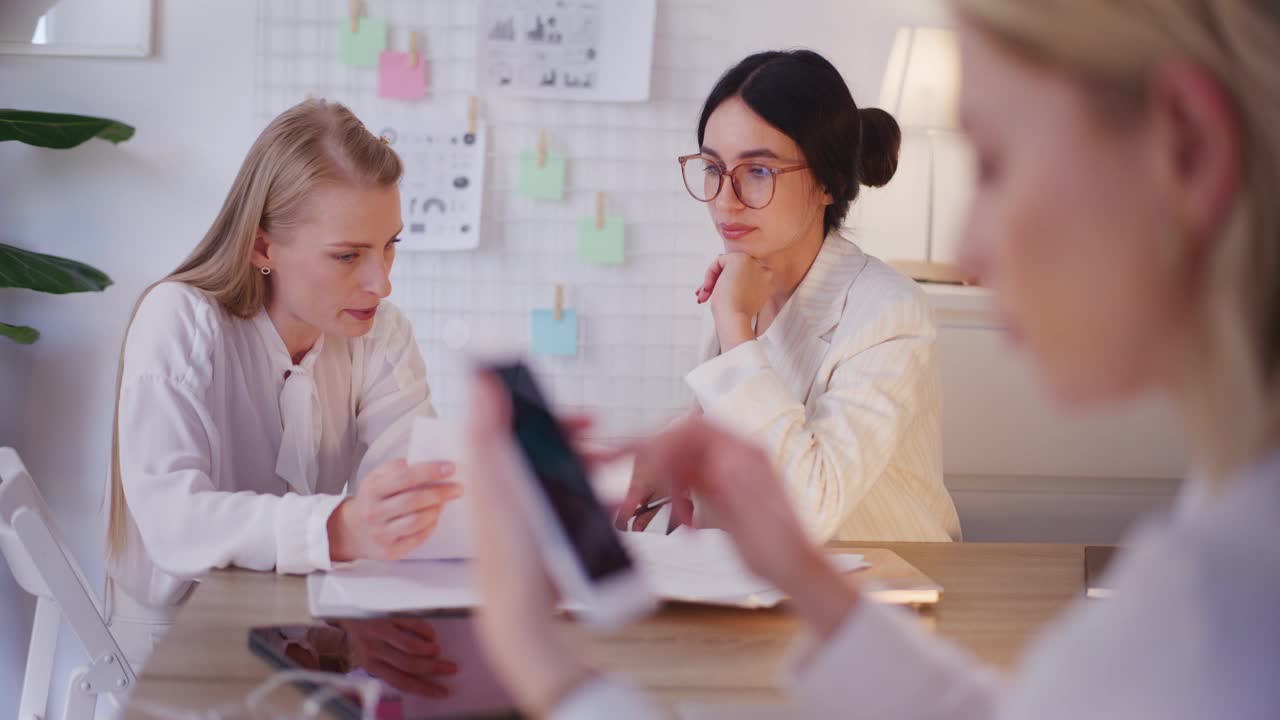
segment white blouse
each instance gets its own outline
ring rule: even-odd
[[[131,519],[126,550],[107,573],[129,596],[149,606],[171,606],[183,600],[192,580],[214,568],[233,566],[284,573],[305,573],[330,567],[327,520],[342,498],[378,463],[404,455],[413,417],[434,414],[423,362],[408,320],[392,303],[381,302],[372,330],[360,338],[324,335],[296,366],[265,310],[249,320],[232,317],[200,290],[174,281],[157,285],[141,303],[126,339],[119,409],[119,451],[122,481]]]
[[[944,541],[961,539],[958,515],[943,481],[940,417],[940,381],[935,361],[936,327],[931,305],[915,283],[837,234],[831,234],[793,295],[764,334],[722,354],[713,327],[708,328],[701,363],[686,378],[707,417],[761,443],[781,474],[798,513],[817,540]]]
[[[1275,602],[1280,595],[1280,452],[1240,475],[1217,497],[1190,483],[1175,513],[1141,525],[1125,542],[1126,550],[1107,573],[1114,595],[1108,600],[1080,600],[1033,645],[1013,682],[980,665],[962,649],[927,632],[900,610],[864,601],[836,633],[823,644],[802,640],[786,673],[790,694],[803,710],[796,716],[907,720],[1127,720],[1131,718],[1269,720],[1280,718],[1280,621]],[[664,711],[630,686],[602,677],[574,691],[552,716],[558,720],[603,717],[617,707],[628,711],[615,716],[643,720],[666,716]]]

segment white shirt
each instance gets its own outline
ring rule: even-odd
[[[324,335],[296,366],[265,310],[247,321],[230,315],[198,289],[170,281],[156,286],[141,303],[126,339],[120,394],[119,435],[121,475],[131,521],[124,555],[109,568],[109,575],[128,595],[151,606],[171,606],[184,598],[192,580],[214,568],[231,566],[300,574],[330,567],[327,522],[349,483],[355,484],[380,462],[404,455],[412,418],[433,414],[424,364],[407,319],[392,303],[381,302],[371,331],[359,338]]]
[[[935,362],[936,326],[929,301],[915,283],[835,233],[828,238],[799,286],[763,335],[722,354],[713,327],[704,343],[703,362],[685,378],[707,417],[763,444],[784,479],[795,507],[816,540],[943,541],[960,539],[959,517],[943,481],[940,420],[940,382]]]
[[[1014,682],[976,663],[964,650],[927,632],[900,610],[864,601],[821,647],[803,640],[787,673],[790,694],[807,709],[805,716],[906,720],[1130,720],[1135,718],[1265,720],[1280,718],[1280,563],[1280,452],[1242,473],[1216,498],[1191,484],[1182,492],[1200,499],[1181,503],[1173,514],[1143,524],[1125,541],[1126,549],[1107,573],[1115,596],[1106,600],[1080,600],[1033,645]],[[559,720],[599,717],[605,708],[627,707],[636,720],[663,717],[662,711],[632,688],[601,678],[573,692],[553,715]]]

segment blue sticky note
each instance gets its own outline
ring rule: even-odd
[[[578,325],[576,311],[567,309],[563,310],[561,320],[556,322],[553,310],[533,310],[531,330],[533,352],[540,355],[563,356],[576,356],[578,349]]]
[[[361,16],[358,21],[358,28],[355,34],[351,32],[349,19],[345,18],[341,21],[340,38],[340,61],[344,64],[360,67],[375,68],[379,66],[380,54],[387,48],[387,26],[385,20]]]
[[[624,233],[624,222],[620,216],[606,216],[603,229],[598,228],[594,217],[580,219],[578,236],[579,240],[578,248],[580,261],[589,264],[598,264],[615,265],[624,263],[625,238]]]
[[[566,161],[563,155],[548,152],[544,166],[538,167],[536,151],[525,151],[521,156],[518,189],[521,195],[532,199],[547,200],[559,200],[563,198],[565,182]]]

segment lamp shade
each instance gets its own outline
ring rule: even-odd
[[[955,33],[949,29],[930,27],[904,27],[897,31],[881,89],[880,106],[893,115],[901,126],[922,129],[953,129],[957,127],[956,109],[960,83],[959,52]]]

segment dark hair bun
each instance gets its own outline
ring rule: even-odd
[[[881,187],[888,183],[893,177],[897,169],[902,137],[900,127],[894,118],[887,112],[878,108],[863,108],[858,111],[861,122],[861,141],[858,157],[858,179],[861,184],[873,187]]]

